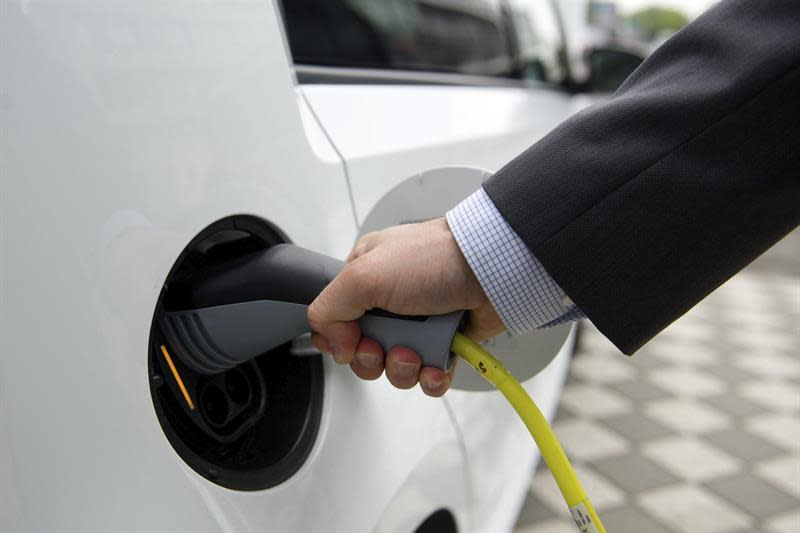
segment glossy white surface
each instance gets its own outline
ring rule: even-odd
[[[302,531],[406,531],[440,506],[451,508],[466,531],[472,523],[470,487],[479,482],[510,501],[524,494],[515,457],[530,463],[535,455],[517,435],[500,442],[490,436],[513,430],[514,416],[490,394],[453,396],[448,403],[393,389],[385,381],[362,383],[347,371],[327,364],[323,428],[311,457],[294,479],[270,490],[248,493],[224,490],[192,472],[169,446],[154,414],[147,379],[147,342],[153,309],[167,272],[186,243],[206,225],[227,215],[247,213],[272,221],[297,244],[344,258],[357,234],[345,170],[350,173],[360,219],[390,187],[416,172],[454,162],[494,169],[555,124],[568,100],[560,95],[497,89],[357,87],[337,92],[325,87],[303,89],[328,131],[323,131],[296,89],[272,3],[259,0],[196,2],[146,0],[116,4],[92,0],[5,1],[0,9],[0,171],[3,193],[0,197],[0,340],[0,529]],[[493,476],[480,466],[466,467],[465,449],[509,453]],[[553,410],[564,362],[537,388],[546,410]],[[495,422],[472,423],[473,416],[482,409],[496,410]],[[507,523],[515,509],[500,508],[492,516]],[[346,170],[328,136],[347,159]]]
[[[412,176],[428,170],[451,165],[474,167],[495,171],[538,139],[573,112],[571,98],[557,90],[490,87],[345,85],[305,85],[302,89],[315,113],[345,161],[352,188],[358,219],[363,221],[372,208],[391,188]]]
[[[395,224],[440,216],[478,187],[481,181],[586,103],[551,89],[522,89],[516,88],[350,85],[304,85],[301,90],[345,162],[362,233]],[[520,508],[537,454],[525,429],[499,392],[450,392],[446,400],[452,407],[467,451],[473,494],[471,517],[477,531],[503,531],[511,528]],[[514,339],[498,339],[497,343],[513,370],[525,378],[542,369],[553,358],[556,348],[538,349],[545,344],[560,345],[566,333],[566,326],[560,331],[537,333]],[[545,413],[554,413],[571,353],[571,344],[567,344],[558,358],[535,378],[525,383]],[[462,388],[486,388],[473,375],[456,377]],[[552,344],[538,338],[549,336],[557,340]],[[459,374],[471,371],[464,365]]]
[[[2,357],[0,361],[0,517],[2,529],[131,529],[261,531],[266,529],[366,531],[372,528],[416,466],[437,449],[453,450],[453,461],[438,468],[442,478],[457,481],[462,466],[455,432],[442,402],[358,381],[344,370],[327,367],[324,428],[311,458],[296,477],[271,491],[237,493],[212,485],[185,466],[169,445],[154,415],[146,375],[147,341],[154,304],[166,274],[182,247],[205,225],[229,214],[250,213],[272,221],[297,243],[342,258],[357,235],[342,165],[296,94],[270,2],[196,3],[143,1],[111,6],[102,2],[4,2],[0,19],[2,82],[0,165],[2,172]],[[430,508],[410,509],[420,519]]]
[[[475,531],[490,533],[497,531],[510,531],[513,527],[524,500],[539,454],[526,428],[503,396],[498,391],[480,392],[454,390],[447,393],[447,402],[451,405],[462,434],[473,482],[473,516]],[[545,416],[551,421],[555,413],[574,349],[575,328],[559,353],[539,374],[523,383],[524,388],[530,393]],[[469,370],[465,364],[460,371]]]
[[[491,176],[489,172],[481,169],[464,166],[447,166],[428,170],[409,178],[390,188],[370,210],[359,229],[360,235],[395,225],[441,217],[463,198],[469,195]],[[496,357],[500,358],[517,379],[524,381],[538,373],[551,362],[563,345],[570,330],[570,325],[563,325],[516,336],[506,333],[487,341],[486,346]],[[456,389],[492,391],[494,387],[475,372],[464,371],[456,373],[453,385]]]

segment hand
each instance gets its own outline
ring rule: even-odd
[[[419,382],[426,395],[437,397],[443,395],[452,384],[453,370],[448,373],[433,367],[422,368],[419,355],[406,347],[393,347],[386,356],[376,341],[362,336],[357,321],[367,310],[378,308],[398,314],[417,315],[442,314],[458,310],[469,310],[465,334],[474,340],[481,341],[501,333],[505,329],[461,252],[443,217],[423,223],[402,225],[365,235],[357,242],[341,272],[319,295],[308,309],[308,319],[314,331],[312,341],[320,351],[332,354],[339,364],[349,364],[354,373],[363,379],[374,380],[381,376],[385,367],[388,380],[397,388],[410,389]]]

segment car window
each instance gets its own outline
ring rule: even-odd
[[[521,77],[525,79],[558,83],[564,81],[566,74],[564,66],[565,54],[564,43],[558,17],[554,6],[550,0],[509,0],[519,53],[520,69]]]
[[[282,5],[291,53],[296,64],[308,65],[427,71],[489,76],[519,76],[505,0],[283,0]]]

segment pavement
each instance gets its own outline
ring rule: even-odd
[[[621,354],[587,321],[553,426],[607,528],[608,533],[800,533],[800,265],[800,233],[796,231],[724,285],[630,358]],[[514,533],[574,533],[575,527],[547,468],[542,464],[535,474]]]

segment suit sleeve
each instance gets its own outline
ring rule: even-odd
[[[631,354],[800,223],[800,2],[781,0],[730,0],[721,2],[663,45],[627,80],[610,101],[575,115],[496,173],[483,187],[499,211],[565,293],[621,351]]]

